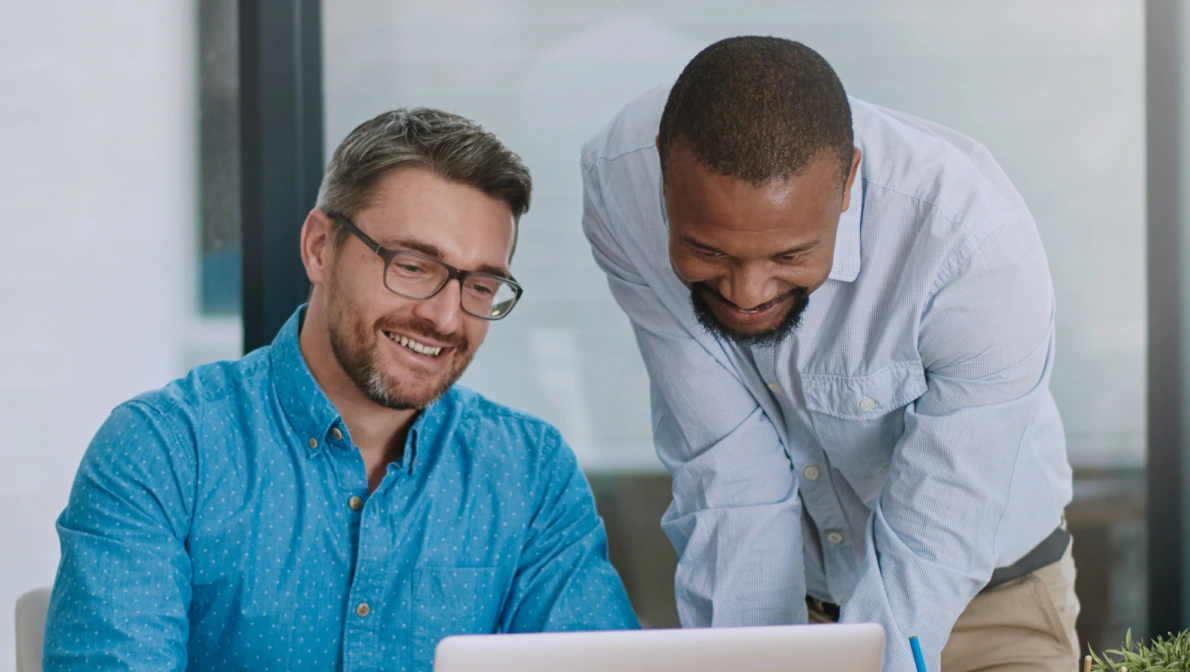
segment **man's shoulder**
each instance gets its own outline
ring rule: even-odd
[[[655,144],[660,119],[670,88],[669,84],[652,89],[628,104],[583,146],[581,163],[585,194],[583,226],[595,252],[596,260],[605,270],[624,279],[639,282],[646,267],[667,268],[665,240],[665,216],[662,208],[660,163]]]
[[[532,414],[492,400],[475,390],[463,385],[455,384],[444,398],[455,410],[463,424],[470,426],[464,429],[469,433],[478,431],[489,432],[496,428],[530,436],[559,436],[559,430],[549,422]]]
[[[862,168],[866,197],[877,191],[889,197],[906,199],[927,206],[944,219],[963,224],[959,229],[971,234],[969,228],[982,223],[995,226],[1011,220],[1027,217],[1027,209],[1008,177],[984,144],[945,125],[855,99],[851,99],[856,141],[863,153]]]
[[[145,392],[117,406],[92,438],[79,469],[79,474],[102,473],[123,487],[146,487],[154,491],[165,492],[182,485],[187,493],[197,481],[202,462],[203,444],[211,436],[236,436],[235,431],[228,431],[238,408],[259,395],[243,394],[257,376],[259,355],[255,353],[239,361],[213,363],[192,369],[189,374],[157,389]]]
[[[471,454],[492,453],[492,457],[509,457],[534,460],[555,458],[560,454],[571,454],[570,448],[566,445],[558,428],[547,421],[530,413],[494,401],[474,390],[456,383],[442,400],[449,404],[457,415],[456,438]]]
[[[260,401],[261,394],[266,392],[264,382],[269,374],[268,346],[255,351],[238,360],[218,361],[194,367],[184,376],[174,380],[160,388],[144,392],[124,403],[123,407],[139,407],[175,426],[179,432],[195,436],[202,425],[209,421],[212,415],[224,416],[235,413],[235,407]]]
[[[600,161],[613,161],[642,150],[653,151],[661,117],[672,84],[668,83],[653,88],[626,105],[583,146],[582,157],[584,167],[590,167]]]

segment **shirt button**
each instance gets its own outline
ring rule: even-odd
[[[783,390],[781,386],[776,382],[770,382],[767,386],[773,394],[777,394],[778,395],[783,394]]]
[[[331,436],[336,440],[342,440],[343,436],[341,431],[337,428],[331,428]]]
[[[844,535],[837,531],[832,531],[827,534],[827,540],[834,544],[840,544],[844,539]]]
[[[312,449],[317,448],[318,445],[318,441],[314,438],[310,438],[308,442],[309,447]]]
[[[864,412],[869,412],[875,410],[877,406],[877,402],[874,399],[867,397],[864,398],[859,401],[859,409]]]
[[[362,602],[356,607],[356,612],[359,617],[366,617],[370,613],[370,609],[368,603]]]
[[[349,507],[355,511],[359,511],[363,507],[363,503],[361,498],[357,496],[352,496],[349,500]]]
[[[810,465],[812,466],[807,466],[803,472],[803,474],[807,480],[813,481],[817,480],[820,476],[820,470],[816,466]]]

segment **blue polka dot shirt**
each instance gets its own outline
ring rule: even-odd
[[[363,460],[340,417],[309,371],[298,346],[299,313],[294,314],[272,344],[239,360],[197,367],[185,378],[120,405],[100,429],[82,460],[67,507],[57,521],[62,553],[47,621],[45,670],[372,670],[429,671],[437,641],[451,634],[638,628],[619,576],[608,562],[604,529],[574,455],[553,426],[456,386],[417,418],[400,461],[390,464],[380,486],[369,496]]]

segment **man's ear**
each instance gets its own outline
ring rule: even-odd
[[[861,151],[857,146],[853,150],[852,162],[844,188],[843,196],[842,211],[847,211],[850,204],[850,197],[854,181],[857,175],[862,155]]]
[[[323,285],[329,277],[335,256],[334,235],[334,223],[325,213],[316,208],[310,211],[303,225],[301,235],[301,257],[309,280],[312,285]]]

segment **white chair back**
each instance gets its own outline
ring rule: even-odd
[[[43,587],[28,592],[21,596],[16,603],[15,622],[16,644],[16,672],[42,672],[42,652],[46,619],[51,592],[51,587]]]

